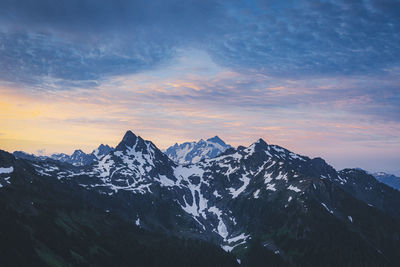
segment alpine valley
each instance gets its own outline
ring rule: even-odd
[[[320,158],[311,158],[297,154],[277,145],[269,145],[262,138],[247,147],[232,148],[218,137],[169,147],[164,154],[152,143],[129,131],[115,148],[103,145],[89,155],[79,150],[71,156],[38,157],[21,152],[10,153],[0,150],[0,258],[3,266],[392,266],[400,266],[400,192],[380,182],[363,170],[357,169],[336,170]]]

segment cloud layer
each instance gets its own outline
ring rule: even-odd
[[[64,87],[56,83],[63,81],[65,87],[78,86],[77,81],[85,82],[81,86],[95,85],[106,76],[140,72],[155,67],[160,63],[171,58],[177,48],[189,47],[206,50],[220,65],[236,70],[261,73],[274,76],[291,78],[309,76],[354,75],[382,74],[399,67],[400,44],[400,1],[371,0],[367,1],[195,1],[176,0],[172,1],[81,1],[75,0],[59,2],[45,0],[33,1],[9,1],[0,2],[1,41],[0,59],[2,72],[0,78],[6,81],[35,85],[55,83],[54,88]]]
[[[235,145],[248,143],[259,137],[291,148],[301,152],[331,157],[340,165],[365,156],[360,165],[368,166],[375,158],[398,159],[400,139],[400,0],[274,1],[175,0],[135,1],[78,0],[62,1],[38,0],[0,0],[0,122],[2,126],[1,144],[14,148],[19,144],[32,144],[32,152],[42,148],[52,151],[59,148],[70,149],[72,144],[87,144],[91,147],[102,141],[91,137],[97,136],[106,142],[113,140],[127,128],[139,131],[165,148],[170,142],[191,140],[219,134]],[[43,144],[44,135],[51,143]]]

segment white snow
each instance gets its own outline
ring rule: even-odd
[[[236,242],[238,241],[247,239],[249,236],[250,235],[246,235],[243,233],[239,235],[238,236],[227,239],[227,242],[230,243]]]
[[[272,180],[273,179],[272,177],[272,173],[265,173],[264,176],[264,182],[265,184],[269,184]]]
[[[301,190],[298,188],[292,185],[291,184],[288,188],[288,189],[296,192],[300,192]]]
[[[266,188],[267,190],[276,191],[275,184],[268,184]]]
[[[291,195],[288,199],[288,203],[289,202],[292,200],[292,196]]]
[[[246,159],[253,154],[254,154],[255,150],[256,143],[253,143],[253,144],[245,149],[244,150],[245,153],[247,153],[244,158],[245,159]]]
[[[188,202],[185,196],[183,197],[184,205],[181,205],[181,208],[187,213],[191,214],[198,223],[204,227],[204,225],[200,223],[196,217],[203,216],[201,217],[206,218],[206,214],[205,212],[208,206],[208,201],[202,193],[201,189],[201,185],[204,184],[209,185],[203,178],[204,170],[198,165],[190,165],[186,166],[178,165],[174,170],[175,177],[178,179],[176,183],[180,188],[184,183],[189,190],[190,190],[192,199],[193,200],[191,206]],[[193,184],[188,177],[193,177],[191,176],[199,177],[201,181],[197,184]],[[196,202],[196,192],[199,200],[198,205]]]
[[[140,226],[140,218],[138,217],[135,222],[136,225],[139,226]]]
[[[226,170],[225,174],[229,179],[229,175],[236,172],[236,171],[240,169],[239,167],[231,168],[233,167],[229,164],[225,164],[221,162],[217,164],[221,169],[223,168],[227,168],[227,172]]]
[[[177,163],[181,165],[184,165],[196,163],[202,160],[202,159],[206,159],[210,157],[215,152],[219,154],[225,151],[229,146],[225,147],[218,143],[207,140],[202,139],[197,142],[187,142],[182,144],[177,147],[172,148],[175,152],[175,154],[168,154],[169,157]]]
[[[98,169],[100,173],[100,177],[104,177],[103,178],[111,176],[110,175],[110,170],[113,165],[114,165],[114,161],[112,160],[110,155],[108,155],[104,157],[98,162]],[[117,153],[119,152],[115,152],[113,153]]]
[[[10,167],[0,167],[0,174],[9,174],[13,172],[14,170],[12,166]]]
[[[223,249],[227,252],[231,252],[234,248],[238,246],[246,243],[246,241],[242,241],[242,242],[232,245],[225,245],[221,246],[222,248]]]
[[[255,191],[253,195],[254,197],[254,198],[258,199],[259,197],[260,189],[259,189]]]
[[[193,162],[191,163],[196,163],[200,161],[202,158],[201,156],[194,156],[191,161]]]
[[[201,178],[203,177],[204,171],[200,166],[196,165],[191,165],[187,166],[177,166],[174,170],[175,177],[179,180],[178,181],[177,183],[180,183],[181,180],[188,180],[188,177],[193,176],[197,176]]]
[[[47,172],[44,172],[42,167],[38,165],[35,165],[33,164],[35,167],[36,172],[43,176],[50,176],[52,175],[45,173]]]
[[[276,146],[272,146],[272,147],[276,152],[285,153],[285,150],[282,148],[280,148]]]
[[[217,157],[205,160],[206,162],[221,161],[226,159],[230,159],[231,158],[236,161],[240,160],[242,157],[242,155],[237,152],[233,154],[225,155],[217,156]]]
[[[237,246],[241,244],[237,244],[235,245],[231,245],[233,246],[227,245],[222,245],[221,248],[227,252],[230,252]]]
[[[115,156],[122,157],[123,156],[123,152],[121,151],[115,151],[114,154]]]
[[[347,181],[344,177],[343,179],[340,175],[337,176],[338,178],[341,182],[341,184],[346,183],[347,183]]]
[[[246,239],[250,236],[248,235],[246,235],[243,233],[237,236],[226,240],[227,242],[226,244],[222,246],[223,249],[228,252],[232,251],[234,248],[242,244],[244,244],[246,243]],[[236,242],[241,241],[238,243]],[[235,244],[230,244],[233,243]]]
[[[191,162],[189,161],[187,161],[186,158],[187,154],[189,154],[192,150],[194,148],[195,142],[191,142],[186,144],[181,148],[176,150],[176,157],[172,158],[180,164],[187,164]]]
[[[217,232],[225,241],[227,236],[228,236],[228,232],[226,226],[223,221],[222,218],[222,212],[217,207],[213,206],[208,209],[210,212],[215,214],[216,215],[217,215],[219,223],[218,222]]]
[[[333,211],[329,209],[326,205],[327,204],[321,203],[324,208],[329,212],[332,214],[333,214]]]
[[[349,221],[352,223],[353,223],[353,219],[352,216],[348,216]]]
[[[250,174],[254,177],[261,173],[265,168],[265,166],[268,162],[269,161],[265,162],[264,161],[263,165],[260,166],[256,172],[254,172],[250,171]]]
[[[283,180],[288,181],[287,176],[287,174],[286,173],[282,174],[281,170],[278,175],[276,175],[278,176],[274,178],[277,180]]]
[[[235,198],[240,194],[246,189],[250,182],[250,178],[249,178],[245,175],[241,175],[243,176],[239,179],[243,182],[243,184],[240,188],[236,189],[232,188],[229,188],[230,194],[231,194],[233,198]]]
[[[213,193],[214,196],[217,197],[222,197],[218,192],[216,189]]]
[[[170,187],[175,185],[175,182],[171,180],[164,175],[159,175],[159,181],[161,185],[166,187]]]
[[[303,161],[307,161],[304,159],[299,155],[292,152],[290,152],[289,155],[290,155],[292,159],[298,159]]]

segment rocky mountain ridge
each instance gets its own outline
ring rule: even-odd
[[[313,264],[332,266],[342,263],[355,265],[361,262],[366,266],[382,265],[389,266],[400,261],[397,255],[395,244],[399,244],[400,228],[397,223],[400,218],[399,208],[400,200],[399,192],[379,182],[362,170],[352,169],[337,171],[320,158],[311,159],[275,145],[269,145],[262,138],[247,147],[230,148],[213,158],[203,159],[196,163],[187,165],[177,164],[152,143],[128,131],[113,151],[89,166],[75,166],[54,161],[39,161],[31,164],[38,176],[50,177],[63,183],[74,183],[87,190],[109,198],[119,205],[102,203],[101,207],[131,221],[143,229],[150,231],[159,231],[169,234],[199,239],[221,246],[224,250],[233,253],[239,260],[244,260],[249,247],[255,239],[262,247],[261,251],[277,254],[290,266],[309,266]],[[331,250],[336,250],[342,259],[332,261]],[[355,249],[362,257],[352,258],[350,251]]]
[[[175,145],[168,148],[165,152],[172,160],[179,164],[190,164],[199,162],[201,160],[208,158],[214,158],[228,149],[232,147],[227,144],[217,136],[204,140],[202,139],[197,142],[187,142],[180,144],[176,143]]]
[[[399,177],[395,175],[384,172],[374,172],[376,173],[371,173],[378,181],[394,188],[395,189],[400,190],[400,177]]]
[[[79,149],[75,150],[72,155],[68,155],[64,153],[56,153],[49,156],[39,156],[21,151],[16,151],[13,153],[15,157],[34,161],[38,161],[53,160],[71,164],[76,166],[80,166],[89,165],[95,161],[99,160],[102,157],[106,155],[114,149],[107,145],[101,144],[98,148],[94,150],[89,154],[86,153]]]

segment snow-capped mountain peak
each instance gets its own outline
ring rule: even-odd
[[[231,148],[231,146],[227,144],[221,139],[217,136],[210,138],[205,140],[201,139],[197,142],[187,142],[180,144],[176,144],[168,148],[165,153],[174,161],[179,164],[189,164],[196,163],[206,158],[213,158],[219,155],[224,152],[229,148]]]
[[[161,177],[171,176],[174,163],[151,142],[143,139],[139,136],[136,136],[132,131],[127,131],[123,138],[116,148],[93,165],[92,173],[101,178],[103,185],[101,186],[111,191],[110,194],[119,190],[127,190],[141,193],[150,192],[149,187],[154,184],[154,180],[162,179]]]
[[[69,160],[70,156],[64,153],[57,153],[53,154],[49,157],[55,160],[57,160],[63,162],[67,162]]]
[[[94,151],[90,154],[92,154],[98,159],[99,159],[104,156],[111,152],[113,149],[113,148],[107,145],[101,144],[97,149],[93,150]]]
[[[86,155],[86,153],[85,153],[80,149],[76,149],[78,150],[75,150],[71,156],[71,157],[75,158],[73,157],[80,157],[84,155]]]
[[[123,150],[127,147],[133,147],[136,143],[138,138],[132,131],[128,130],[125,134],[121,142],[117,145],[116,150],[117,151]]]
[[[255,149],[260,150],[268,150],[269,146],[262,138],[260,138],[254,143],[253,144],[255,148]]]
[[[221,146],[225,146],[227,145],[221,138],[216,135],[217,136],[215,136],[206,140],[209,142],[211,142],[216,144],[220,144]]]
[[[399,206],[400,196],[398,192],[380,183],[364,171],[353,169],[346,169],[338,172],[321,158],[311,158],[297,154],[277,145],[270,145],[260,139],[246,147],[230,148],[214,157],[209,157],[192,164],[176,164],[150,141],[145,140],[128,131],[122,139],[117,148],[89,166],[73,166],[53,161],[34,162],[33,166],[37,175],[56,178],[63,181],[74,183],[89,190],[119,202],[108,207],[112,212],[121,214],[142,228],[149,230],[158,230],[174,233],[181,233],[185,236],[207,238],[227,251],[240,252],[246,250],[249,245],[249,240],[262,234],[268,238],[261,241],[275,250],[285,252],[285,246],[276,242],[268,236],[288,227],[295,231],[288,234],[288,238],[299,231],[299,226],[307,231],[296,234],[296,238],[308,240],[310,231],[327,231],[320,221],[333,225],[339,223],[335,231],[347,225],[353,234],[354,228],[371,218],[370,213],[376,214],[380,217],[388,215],[400,218]],[[216,147],[212,144],[222,143],[215,138],[173,146],[177,149],[186,146],[186,151],[197,146],[202,152]],[[334,231],[323,244],[330,244],[330,239],[336,236]],[[342,232],[343,242],[347,240],[348,232]],[[317,242],[322,234],[317,233],[313,242]],[[389,220],[389,227],[381,229],[389,229],[395,225]],[[7,163],[0,166],[9,167],[14,165]],[[5,186],[9,186],[6,181],[0,181]],[[78,150],[76,155],[83,155]],[[359,241],[365,240],[363,235]],[[103,202],[99,203],[103,209]]]
[[[118,155],[120,155],[122,151],[124,153],[122,154],[130,155],[132,156],[138,153],[149,155],[153,158],[155,157],[155,153],[164,155],[163,154],[151,141],[149,141],[145,140],[139,136],[137,136],[131,131],[127,131],[120,143],[117,146],[115,150],[118,153],[112,153]]]
[[[96,161],[100,159],[114,150],[113,148],[107,145],[105,145],[101,144],[98,148],[92,151],[92,153],[88,154],[86,153],[80,149],[75,150],[72,155],[68,155],[63,153],[55,154],[54,154],[50,157],[51,159],[63,162],[69,163],[76,166],[82,166],[89,165]]]
[[[89,155],[80,149],[76,150],[70,155],[63,153],[55,153],[50,156],[38,156],[33,154],[29,154],[22,151],[16,151],[12,154],[18,158],[25,159],[33,161],[40,161],[53,160],[74,165],[75,166],[82,166],[89,165],[98,160],[109,153],[115,149],[107,145],[101,144],[98,148],[94,150]]]

